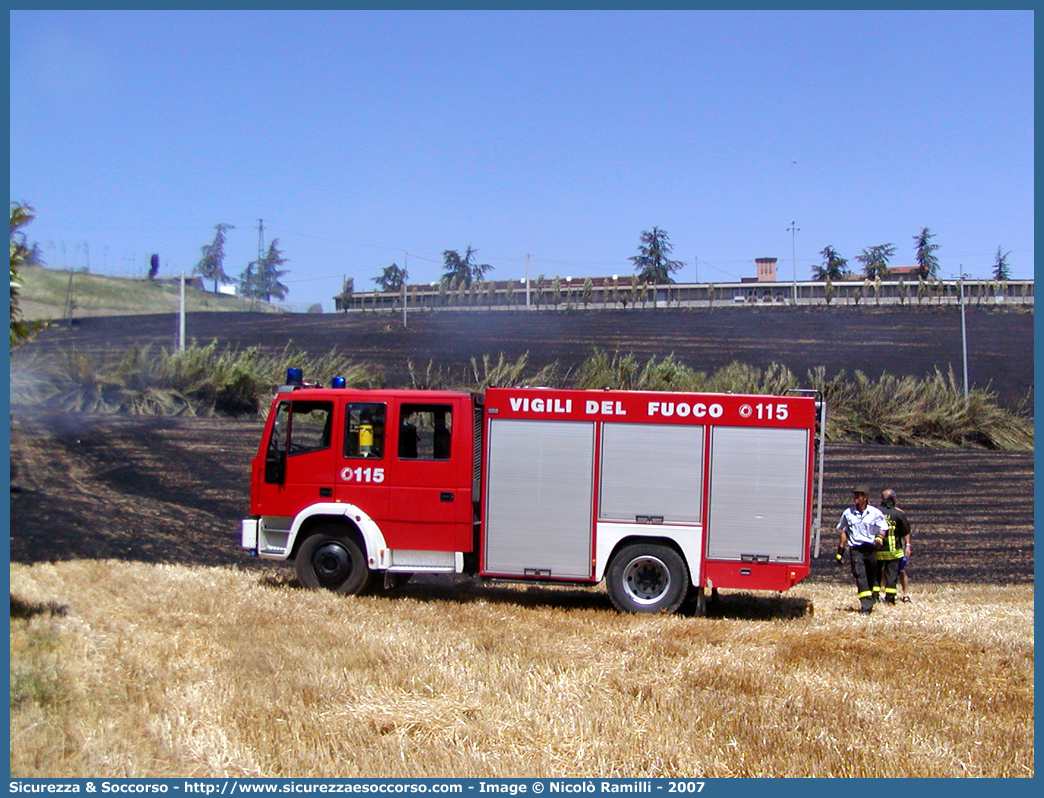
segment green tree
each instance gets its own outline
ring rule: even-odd
[[[545,278],[541,272],[537,277],[533,285],[533,300],[535,303],[538,310],[539,310],[543,297],[543,293]]]
[[[354,292],[354,278],[350,277],[346,277],[344,281],[341,293],[334,297],[335,303],[338,309],[345,311],[349,310]]]
[[[654,226],[652,231],[643,231],[640,237],[639,254],[629,258],[634,264],[639,281],[657,285],[666,284],[675,282],[670,275],[684,266],[682,261],[671,260],[669,256],[673,249],[666,231]]]
[[[37,215],[31,206],[21,203],[10,203],[10,349],[13,351],[26,344],[42,330],[47,328],[49,322],[26,322],[22,317],[22,310],[18,300],[22,285],[21,273],[24,266],[43,266],[39,244],[28,245],[24,230]]]
[[[259,260],[251,262],[241,276],[240,281],[241,293],[246,297],[253,299],[263,299],[267,302],[271,302],[273,298],[277,300],[285,299],[289,289],[279,281],[287,272],[279,268],[288,262],[278,248],[278,238],[271,242],[268,252]]]
[[[933,278],[937,276],[939,266],[938,259],[933,253],[939,248],[938,244],[932,243],[933,234],[928,227],[924,227],[918,234],[914,236],[916,255],[916,262],[918,266],[918,275],[923,278]]]
[[[863,264],[865,277],[872,280],[878,277],[886,280],[888,276],[888,264],[896,249],[894,245],[890,243],[865,248],[861,254],[855,257],[859,262]]]
[[[447,250],[443,252],[444,268],[443,281],[456,281],[457,285],[470,286],[472,282],[483,279],[485,274],[494,268],[489,264],[477,264],[476,256],[478,251],[469,245],[466,249],[463,258],[457,251]]]
[[[847,273],[848,260],[841,256],[833,246],[829,245],[820,253],[823,259],[823,264],[812,266],[812,278],[819,281],[828,281],[843,280]]]
[[[200,248],[202,256],[198,264],[194,267],[193,274],[199,274],[204,280],[214,280],[214,293],[218,292],[218,284],[227,284],[234,281],[223,271],[225,255],[226,234],[228,230],[235,229],[233,225],[222,223],[215,225],[215,236],[213,242]]]
[[[38,247],[28,245],[23,229],[35,219],[35,210],[27,204],[12,203],[10,210],[10,349],[13,350],[29,341],[33,336],[46,327],[46,322],[24,322],[19,304],[19,294],[22,286],[20,276],[22,268],[27,265],[34,265],[34,254]]]
[[[1000,281],[1007,281],[1011,279],[1010,271],[1010,267],[1007,261],[1010,252],[1004,253],[1002,247],[998,246],[994,261],[993,272],[994,279]]]
[[[406,269],[399,267],[394,263],[384,269],[381,276],[372,279],[380,286],[382,291],[396,291],[400,293],[408,278],[408,273]]]
[[[630,279],[630,302],[632,307],[636,307],[641,295],[641,286],[642,282],[638,274],[633,274]]]

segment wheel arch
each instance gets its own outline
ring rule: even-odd
[[[625,536],[618,540],[610,551],[605,561],[605,565],[600,576],[601,580],[605,578],[610,565],[621,550],[628,546],[637,544],[660,545],[673,549],[681,558],[689,574],[689,582],[693,584],[692,567],[684,549],[674,538],[667,536],[660,536],[644,534],[635,534]]]
[[[323,504],[310,507],[297,515],[291,530],[288,560],[294,560],[303,542],[319,527],[329,525],[340,526],[344,531],[344,536],[353,538],[361,548],[371,570],[378,568],[387,548],[383,534],[378,525],[363,511],[355,505],[345,504]]]

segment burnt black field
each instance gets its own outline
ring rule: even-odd
[[[255,419],[71,414],[39,409],[19,409],[11,443],[12,480],[10,554],[12,562],[31,563],[83,558],[271,569],[272,563],[249,557],[239,546],[239,521],[247,512],[251,458],[257,450],[263,426]],[[849,583],[850,574],[834,564],[833,551],[838,538],[833,526],[850,497],[849,486],[859,482],[895,489],[914,526],[915,554],[909,566],[913,582],[1028,583],[1034,579],[1033,453],[832,443],[827,447],[821,556],[812,561],[812,580]]]

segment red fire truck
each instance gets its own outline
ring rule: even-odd
[[[490,387],[484,394],[444,391],[347,389],[303,384],[297,372],[274,398],[259,450],[252,464],[250,517],[242,522],[242,546],[264,558],[294,561],[302,584],[355,595],[373,584],[388,587],[417,574],[469,574],[483,579],[594,585],[605,579],[611,603],[623,612],[675,612],[691,594],[701,609],[707,590],[726,589],[785,591],[809,574],[810,547],[818,547],[818,516],[822,486],[822,400],[811,391],[780,396]]]

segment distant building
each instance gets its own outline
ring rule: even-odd
[[[777,258],[755,258],[756,270],[755,276],[751,277],[740,277],[740,283],[772,283],[777,282],[776,271]]]
[[[916,278],[918,275],[920,267],[915,265],[913,266],[888,266],[888,277],[894,279],[912,277]]]
[[[776,271],[777,258],[755,258],[757,282],[777,282]]]

